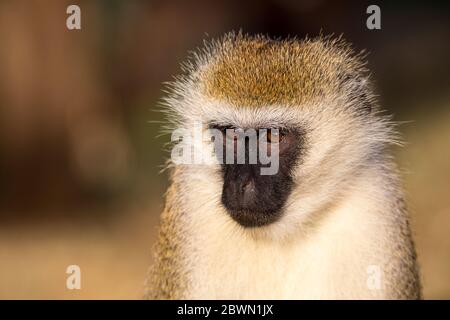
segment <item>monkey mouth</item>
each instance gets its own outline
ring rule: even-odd
[[[281,174],[269,176],[260,175],[258,174],[260,167],[259,165],[225,165],[223,170],[224,172],[224,180],[221,201],[231,218],[244,227],[261,227],[275,222],[281,217],[284,205],[290,193],[292,184],[290,176]]]
[[[269,225],[277,221],[281,216],[280,212],[272,212],[274,213],[252,211],[248,210],[233,210],[227,209],[228,213],[234,221],[235,221],[240,225],[246,228],[251,228],[260,227],[264,226]]]

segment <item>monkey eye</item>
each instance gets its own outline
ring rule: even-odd
[[[264,139],[265,135],[268,143],[274,143],[278,142],[279,143],[284,142],[285,138],[288,133],[285,128],[276,128],[279,130],[274,130],[274,128],[269,128],[263,131],[265,131],[263,134],[261,131],[257,130],[259,137]],[[221,125],[215,125],[213,124],[209,126],[212,128],[217,129],[221,131],[224,137],[231,139],[237,139],[238,136],[237,131],[245,129],[237,128],[233,126]],[[227,132],[228,128],[234,131]]]

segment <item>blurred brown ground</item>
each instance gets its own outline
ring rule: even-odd
[[[155,112],[163,82],[170,80],[188,51],[200,45],[206,36],[215,37],[233,29],[276,36],[341,33],[359,49],[369,49],[369,66],[377,83],[381,104],[400,121],[410,121],[400,126],[406,146],[395,150],[404,177],[423,276],[425,298],[450,298],[450,60],[450,10],[447,4],[433,5],[403,2],[394,5],[380,4],[382,12],[382,31],[368,31],[365,26],[367,3],[320,1],[198,1],[194,3],[179,1],[7,1],[0,2],[0,176],[0,298],[99,299],[140,298],[146,271],[151,261],[151,249],[167,183],[165,174],[158,173],[166,155],[161,149],[168,137],[157,137],[162,116]],[[68,31],[65,26],[66,6],[77,3],[82,9],[82,31]],[[67,265],[79,264],[82,274],[82,289],[72,291],[65,289]]]

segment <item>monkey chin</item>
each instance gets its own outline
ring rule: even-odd
[[[262,227],[268,226],[276,222],[281,218],[282,214],[281,210],[266,212],[268,211],[260,211],[243,209],[237,210],[226,208],[226,210],[230,217],[241,226],[247,229],[254,229]]]

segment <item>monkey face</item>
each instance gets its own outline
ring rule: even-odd
[[[258,132],[256,148],[252,147],[249,140],[245,136],[241,137],[245,146],[245,163],[239,163],[237,154],[238,150],[237,145],[238,134],[227,128],[221,127],[224,136],[223,143],[224,154],[226,158],[233,159],[233,163],[226,163],[222,164],[223,183],[221,201],[229,214],[236,222],[245,227],[257,227],[267,225],[276,221],[281,217],[284,205],[293,187],[292,171],[300,152],[301,136],[297,130],[280,129],[275,134],[273,129],[254,130]],[[264,164],[259,153],[262,143],[267,143],[267,153],[272,156],[277,152],[278,170],[269,174],[262,174],[261,168],[267,168],[270,164]],[[256,161],[252,164],[251,157],[251,151],[257,154]]]
[[[223,219],[224,211],[240,225],[248,228],[249,233],[280,239],[296,233],[304,226],[311,223],[346,192],[351,192],[355,180],[383,154],[387,145],[395,142],[395,131],[387,117],[381,117],[362,56],[354,53],[350,46],[339,40],[321,39],[300,41],[294,40],[282,41],[231,34],[218,43],[211,43],[186,64],[186,75],[182,75],[169,87],[171,94],[164,100],[170,121],[175,128],[186,130],[192,138],[183,140],[187,148],[188,161],[181,164],[190,164],[191,150],[207,150],[207,166],[182,166],[178,172],[184,177],[177,180],[191,211],[204,213],[199,219],[214,217],[219,213]],[[262,161],[240,163],[214,162],[210,153],[211,139],[196,139],[195,127],[207,132],[207,126],[252,129],[267,128],[281,128],[278,168],[274,174],[260,174],[268,166]],[[235,149],[224,151],[235,157]],[[246,144],[244,149],[248,151],[252,148]]]

